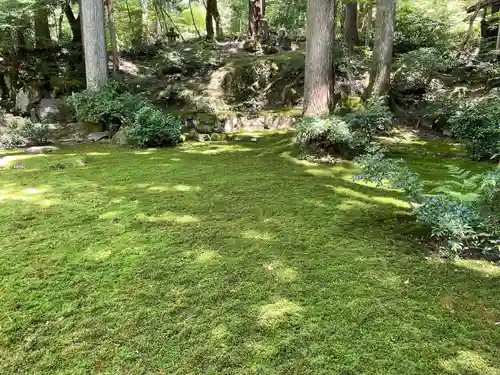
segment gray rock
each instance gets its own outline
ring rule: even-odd
[[[28,148],[24,151],[27,153],[34,154],[43,154],[52,152],[59,151],[59,148],[54,146],[36,146]]]
[[[123,127],[122,127],[115,133],[111,140],[111,143],[123,146],[132,145],[135,143],[126,135]]]
[[[224,133],[229,133],[233,132],[237,130],[239,121],[237,116],[233,115],[234,116],[230,116],[225,120],[223,129]]]
[[[29,114],[29,111],[32,106],[41,99],[40,93],[35,89],[31,87],[23,87],[17,92],[15,100],[15,107],[18,112],[25,114]]]
[[[100,141],[105,139],[109,139],[109,132],[105,131],[103,132],[97,132],[89,133],[88,135],[88,139],[95,142]]]
[[[196,141],[201,142],[211,141],[211,138],[209,134],[197,134]]]
[[[6,113],[2,115],[0,115],[0,133],[2,133],[2,128],[6,128],[11,126],[15,126],[22,127],[29,121],[29,119],[24,117],[16,116],[10,113]]]
[[[36,113],[40,121],[45,122],[70,122],[73,118],[71,111],[68,107],[61,99],[55,99],[43,98],[37,107]]]

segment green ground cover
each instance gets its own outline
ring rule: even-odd
[[[500,268],[481,261],[444,262],[425,258],[426,248],[420,243],[408,208],[398,193],[351,182],[357,170],[353,164],[319,165],[293,158],[288,135],[275,135],[255,142],[189,144],[175,149],[129,150],[108,145],[70,146],[55,154],[17,157],[0,175],[0,374],[297,374],[388,375],[415,374],[500,375],[500,305],[499,300]],[[432,150],[426,153],[408,151],[407,160],[431,185],[446,177],[446,163],[433,154],[438,142],[412,146]],[[487,165],[449,158],[449,162],[482,171]]]

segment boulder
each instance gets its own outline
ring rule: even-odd
[[[29,120],[29,119],[24,117],[16,116],[10,113],[5,113],[4,115],[0,114],[0,133],[3,133],[5,128],[11,127],[12,126],[21,127],[25,125]]]
[[[57,122],[68,122],[72,120],[73,116],[69,108],[62,100],[58,99],[53,99],[45,98],[40,101],[37,107],[36,113],[39,120],[43,122],[48,122],[52,123]]]
[[[223,129],[224,133],[230,133],[236,131],[237,131],[237,129],[239,121],[237,116],[233,115],[231,116],[230,116],[225,120]]]
[[[123,127],[117,131],[111,139],[111,143],[123,146],[132,145],[135,143],[125,134],[125,131]]]
[[[260,51],[261,51],[261,45],[259,41],[255,40],[248,40],[243,43],[243,49],[248,52],[254,53]]]
[[[53,146],[33,146],[35,147],[30,147],[25,150],[26,153],[35,154],[43,154],[52,152],[60,150],[58,149],[60,148]]]
[[[40,93],[35,89],[31,87],[23,87],[17,92],[15,100],[15,109],[23,114],[29,114],[29,110],[41,99]]]
[[[209,134],[197,134],[195,141],[202,142],[211,141],[211,138]]]
[[[89,133],[88,136],[88,140],[93,141],[95,142],[109,139],[109,132],[105,131],[101,132],[97,132]]]

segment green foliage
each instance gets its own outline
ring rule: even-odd
[[[393,116],[387,103],[387,99],[382,97],[372,97],[365,102],[363,107],[348,114],[343,118],[349,124],[351,129],[365,134],[370,137],[376,134],[386,133],[393,128]]]
[[[299,122],[296,128],[296,141],[301,151],[307,154],[317,154],[340,155],[346,158],[351,158],[364,152],[370,143],[371,139],[365,132],[353,132],[348,124],[342,119],[336,116],[331,116],[327,118],[311,117],[303,117]]]
[[[439,91],[431,91],[425,94],[424,99],[426,103],[424,117],[432,122],[432,128],[436,130],[441,131],[446,128],[450,117],[453,116],[464,101],[464,92],[459,90],[450,93],[438,90]]]
[[[463,142],[474,159],[481,160],[487,160],[493,158],[500,159],[497,154],[500,152],[500,127],[499,123],[500,115],[500,96],[498,94],[479,101],[464,103],[448,121],[453,134],[456,138]]]
[[[115,81],[111,81],[100,91],[85,90],[74,94],[67,98],[67,102],[74,112],[77,120],[84,122],[98,123],[107,126],[122,124],[126,119],[132,118],[136,111],[145,104],[144,99],[127,91],[127,87],[121,82]]]
[[[398,68],[394,76],[393,90],[405,91],[406,90],[427,89],[432,79],[442,72],[451,69],[460,63],[452,50],[433,47],[424,47],[405,53],[400,56],[396,63]]]
[[[448,20],[432,18],[420,11],[414,8],[406,8],[397,12],[395,33],[394,38],[394,47],[396,52],[403,53],[423,48],[427,48],[441,46],[449,46],[451,43],[450,26]]]
[[[177,144],[180,140],[182,123],[179,119],[167,113],[165,113],[150,105],[145,105],[137,111],[133,118],[133,121],[125,126],[125,134],[140,147],[155,146],[168,146]]]
[[[500,207],[497,201],[500,196],[500,168],[481,175],[473,175],[469,172],[454,166],[449,166],[449,178],[438,187],[432,190],[433,195],[424,195],[424,183],[418,174],[413,173],[402,160],[388,159],[384,157],[384,152],[379,149],[371,153],[357,159],[363,171],[354,181],[364,180],[368,182],[375,182],[379,187],[385,184],[390,188],[402,190],[410,203],[417,221],[429,229],[431,238],[437,240],[439,249],[444,255],[451,256],[474,253],[491,254],[500,254]]]
[[[0,148],[11,148],[46,145],[48,143],[49,131],[49,125],[44,123],[33,123],[28,120],[23,123],[11,122],[0,137]]]

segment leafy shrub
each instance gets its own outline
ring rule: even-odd
[[[121,124],[127,119],[131,118],[137,110],[145,104],[144,99],[127,91],[128,87],[120,81],[110,81],[101,91],[95,91],[85,90],[74,94],[67,99],[67,102],[74,112],[77,121],[96,123],[102,124],[108,126],[115,124]]]
[[[493,96],[480,101],[465,103],[448,121],[453,134],[457,139],[464,143],[466,147],[474,159],[481,160],[485,160],[493,158],[500,159],[497,154],[500,154],[500,95]]]
[[[400,56],[397,62],[398,69],[394,76],[394,89],[401,91],[420,89],[426,90],[433,79],[441,72],[451,69],[461,62],[455,58],[452,50],[436,48],[437,47],[424,47],[405,53]]]
[[[302,152],[316,154],[338,154],[347,158],[351,158],[363,152],[370,145],[371,138],[364,133],[358,132],[353,132],[348,124],[340,118],[335,116],[325,118],[307,117],[302,118],[297,127],[296,143],[298,144]]]
[[[437,241],[440,251],[447,256],[467,255],[471,253],[492,254],[500,255],[500,205],[498,201],[500,196],[500,167],[485,174],[473,175],[469,172],[453,166],[449,167],[450,178],[432,191],[432,195],[424,195],[424,183],[418,175],[410,171],[402,160],[385,159],[383,151],[378,150],[357,159],[363,171],[354,181],[364,180],[370,182],[374,182],[379,186],[386,184],[388,187],[403,190],[413,209],[413,213],[419,223],[428,228],[430,232],[430,237]]]
[[[415,50],[420,48],[441,46],[450,44],[451,40],[451,36],[449,32],[449,24],[441,20],[432,19],[424,14],[413,9],[407,9],[397,12],[396,25],[394,39],[394,48],[397,53],[403,53]]]
[[[360,109],[347,114],[344,119],[350,126],[352,130],[367,134],[368,136],[372,136],[376,134],[385,133],[391,129],[393,124],[393,117],[389,107],[386,103],[385,98],[377,97],[369,98],[364,106]]]
[[[49,133],[49,128],[48,124],[42,123],[32,123],[31,121],[27,121],[22,124],[14,122],[9,125],[2,136],[0,136],[0,148],[10,148],[45,145],[48,143]]]
[[[140,147],[155,146],[165,146],[177,144],[179,142],[181,134],[181,121],[168,113],[164,113],[150,105],[145,105],[137,111],[131,123],[126,125],[124,129],[126,135]]]
[[[455,114],[457,110],[464,101],[465,97],[465,93],[462,91],[455,91],[451,93],[441,90],[426,93],[424,97],[425,104],[425,110],[424,117],[432,123],[432,129],[442,131],[448,127],[448,120]]]

